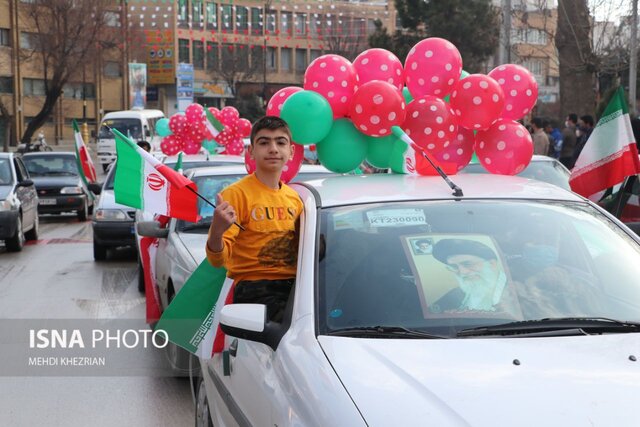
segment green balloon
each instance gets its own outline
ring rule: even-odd
[[[408,104],[414,99],[406,86],[403,89],[402,94],[404,98],[406,104]]]
[[[460,75],[459,80],[462,80],[470,75],[469,73],[464,70],[462,70]],[[443,99],[445,102],[449,103],[450,99],[450,95],[446,95]]]
[[[328,169],[337,173],[346,173],[352,171],[360,165],[367,155],[367,140],[365,135],[358,131],[350,120],[342,117],[334,122],[327,136],[316,145],[319,161]]]
[[[167,136],[172,135],[172,132],[169,127],[169,119],[165,118],[162,118],[157,121],[155,125],[155,130],[158,135],[163,137]]]
[[[387,136],[378,138],[370,137],[366,137],[368,146],[367,157],[367,161],[375,167],[383,169],[388,168],[391,154],[395,143],[398,139],[394,134]]]
[[[216,149],[218,146],[217,142],[214,140],[206,140],[206,139],[202,141],[202,147],[206,149],[210,154],[215,154],[217,153]]]
[[[326,99],[318,93],[312,91],[302,90],[291,95],[284,103],[281,110],[280,117],[287,122],[292,134],[292,138],[296,143],[305,145],[317,143],[324,139],[329,133],[332,128],[333,120],[333,113],[331,107]]]
[[[404,174],[404,155],[407,148],[407,144],[403,141],[397,138],[393,145],[390,157],[389,158],[389,166],[394,173]]]

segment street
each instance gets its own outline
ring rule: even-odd
[[[0,245],[0,322],[11,323],[11,319],[50,319],[54,329],[56,319],[71,319],[81,323],[83,319],[122,319],[137,329],[146,329],[144,296],[137,291],[137,267],[134,249],[112,251],[107,261],[98,263],[93,261],[91,221],[79,222],[75,215],[40,216],[40,238],[17,253],[8,253]],[[162,349],[151,348],[140,363],[149,372],[138,370],[129,376],[125,374],[93,376],[81,375],[45,376],[1,373],[0,381],[3,397],[0,401],[0,425],[9,426],[37,425],[66,426],[118,426],[122,425],[161,426],[192,425],[194,413],[188,378],[174,378],[167,375],[154,375],[154,367],[161,365],[165,356]]]

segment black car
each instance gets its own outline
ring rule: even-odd
[[[36,240],[38,236],[38,199],[33,182],[20,158],[15,157],[13,153],[0,153],[0,240],[4,240],[7,251],[16,252],[21,251],[25,240]]]
[[[58,214],[66,212],[76,212],[80,221],[85,221],[93,209],[94,197],[91,191],[80,177],[75,152],[39,152],[37,153],[27,153],[23,155],[24,162],[35,185],[39,198],[38,213],[43,214]]]

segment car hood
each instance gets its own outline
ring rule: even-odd
[[[10,194],[13,187],[13,185],[0,185],[0,200],[5,200],[9,195]]]
[[[135,209],[131,207],[117,203],[116,203],[115,199],[115,195],[113,190],[103,190],[100,195],[99,202],[97,206],[98,209],[120,209],[126,211],[135,211]]]
[[[81,184],[80,178],[77,176],[73,176],[69,175],[67,176],[41,176],[31,177],[36,187],[36,188],[43,187],[55,187],[76,186],[80,186]]]
[[[631,415],[637,410],[640,387],[640,363],[630,360],[631,355],[640,356],[640,334],[621,334],[617,335],[539,338],[461,339],[442,340],[400,339],[368,339],[320,336],[318,340],[334,369],[369,426],[409,425],[465,426],[637,426],[637,420]]]
[[[191,233],[186,233],[182,232],[179,236],[185,246],[195,262],[197,266],[206,258],[206,254],[205,247],[207,239],[207,234]]]

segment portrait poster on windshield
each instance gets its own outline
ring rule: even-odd
[[[497,245],[490,236],[477,234],[431,234],[426,234],[402,236],[403,246],[413,274],[425,317],[450,312],[482,312],[493,313],[503,311],[515,312],[519,311],[513,295],[512,282],[502,254]]]
[[[146,105],[147,70],[147,65],[144,63],[128,63],[129,71],[129,93],[130,109],[144,109]]]

